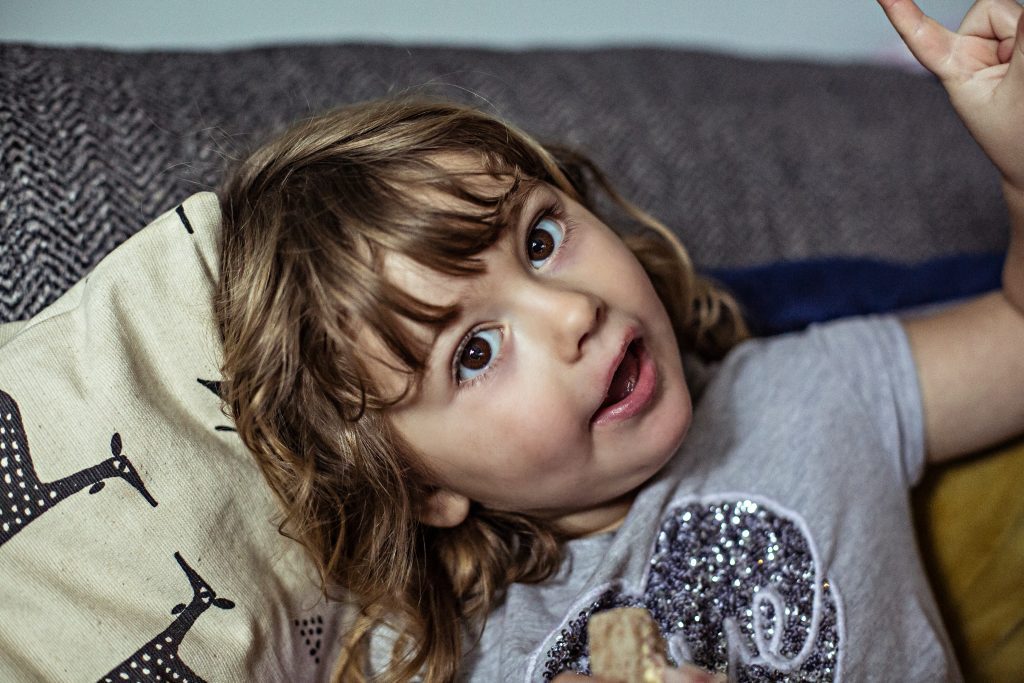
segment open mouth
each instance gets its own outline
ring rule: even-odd
[[[640,337],[630,341],[612,375],[604,399],[593,415],[592,424],[598,425],[626,420],[643,412],[653,398],[657,382],[657,373],[655,365]]]
[[[608,389],[608,393],[598,410],[612,406],[624,400],[635,390],[640,372],[640,355],[642,342],[637,338],[630,342],[622,359],[614,374]]]

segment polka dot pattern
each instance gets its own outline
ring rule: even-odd
[[[46,483],[40,481],[32,461],[26,433],[19,408],[12,396],[0,390],[0,545],[4,544],[29,524],[70,496],[88,487],[91,495],[103,489],[107,479],[120,478],[132,486],[154,507],[158,504],[147,490],[141,478],[129,459],[121,453],[122,446],[120,434],[114,433],[110,445],[112,457],[61,479]]]

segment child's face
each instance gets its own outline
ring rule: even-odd
[[[482,256],[488,270],[470,279],[445,276],[399,256],[391,258],[385,270],[396,284],[429,303],[462,305],[462,316],[436,337],[420,390],[392,409],[393,424],[441,480],[447,493],[496,509],[524,512],[547,518],[576,533],[593,532],[620,521],[632,498],[629,494],[658,471],[678,447],[690,423],[691,405],[676,341],[667,314],[644,270],[619,237],[586,209],[549,185],[539,183],[526,197],[516,225]]]

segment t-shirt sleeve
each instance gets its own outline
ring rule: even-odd
[[[824,362],[840,374],[839,380],[846,383],[851,395],[859,404],[870,424],[875,425],[886,452],[895,455],[898,474],[907,488],[915,485],[923,474],[925,463],[923,408],[916,367],[906,334],[899,320],[892,316],[868,316],[812,326],[807,333],[810,339],[825,356]]]

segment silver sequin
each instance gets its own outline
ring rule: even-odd
[[[566,670],[589,673],[586,627],[591,613],[623,606],[644,606],[658,622],[673,661],[685,660],[716,672],[728,671],[730,681],[827,681],[835,679],[839,645],[836,598],[828,580],[819,572],[808,540],[796,522],[752,500],[691,504],[670,510],[662,525],[650,564],[649,578],[641,596],[628,595],[611,588],[569,622],[548,651],[544,671],[545,681]]]

